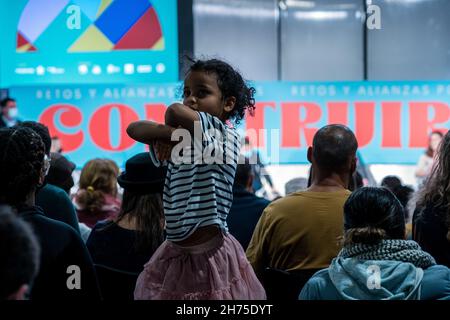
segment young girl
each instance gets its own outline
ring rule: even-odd
[[[166,110],[165,125],[155,123],[148,121],[140,121],[130,124],[127,130],[129,136],[138,141],[149,144],[151,157],[155,163],[165,159],[169,159],[163,198],[166,223],[167,240],[161,245],[144,268],[138,279],[135,291],[135,299],[265,299],[265,292],[249,263],[241,246],[235,238],[228,233],[226,219],[232,203],[232,188],[239,152],[239,138],[234,129],[227,125],[227,120],[235,120],[236,124],[243,118],[246,109],[254,110],[254,89],[247,86],[239,73],[229,65],[219,60],[195,61],[190,69],[184,82],[183,104],[173,104]],[[177,128],[187,129],[193,136],[197,124],[202,130],[202,145],[210,150],[209,154],[222,155],[226,161],[219,161],[209,164],[195,162],[191,163],[175,164],[169,157],[171,149],[171,134]],[[219,139],[209,133],[211,129],[218,131],[224,139]]]

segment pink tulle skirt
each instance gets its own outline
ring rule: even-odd
[[[196,246],[182,247],[170,241],[165,241],[153,255],[138,278],[134,294],[135,300],[262,300],[266,299],[266,294],[247,259],[242,247],[238,241],[230,234],[225,235],[220,234],[207,242]]]

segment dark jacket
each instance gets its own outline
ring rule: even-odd
[[[32,300],[49,300],[47,301],[80,299],[87,300],[97,300],[101,299],[96,276],[92,261],[85,245],[77,232],[72,228],[66,224],[49,218],[45,216],[41,208],[36,206],[19,208],[18,213],[25,220],[30,223],[37,237],[41,247],[41,255],[39,272],[33,284],[30,296]],[[68,284],[76,284],[73,276],[76,272],[70,272],[69,266],[79,266],[80,274],[81,289],[69,288]]]
[[[139,253],[135,248],[135,243],[137,235],[137,231],[125,229],[119,226],[115,223],[111,221],[102,221],[97,223],[91,232],[86,244],[93,260],[94,264],[101,265],[115,269],[132,273],[139,273],[143,271],[144,264],[148,262],[153,252]]]
[[[421,247],[425,251],[432,255],[435,259],[437,263],[450,267],[450,242],[447,238],[447,234],[449,231],[448,225],[446,221],[448,214],[443,208],[439,209],[435,209],[432,205],[428,205],[422,208],[417,208],[414,213],[413,220],[413,238]]]
[[[75,229],[80,234],[78,220],[75,208],[71,201],[69,197],[64,190],[51,184],[47,184],[39,190],[36,194],[36,205],[42,208],[46,216],[52,219],[60,221],[66,223]]]
[[[229,231],[241,244],[245,251],[250,241],[257,223],[263,211],[270,202],[263,198],[258,197],[252,193],[246,191],[244,187],[238,185],[233,188],[233,201],[227,220]]]

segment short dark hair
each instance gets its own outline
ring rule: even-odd
[[[386,176],[382,179],[381,184],[382,187],[385,187],[392,191],[396,188],[402,185],[402,183],[399,177],[393,175],[390,175]]]
[[[345,168],[345,166],[350,158],[355,156],[358,145],[355,135],[349,128],[343,125],[333,124],[322,127],[317,132],[313,139],[313,156],[318,166],[324,169],[335,171],[340,171]]]
[[[5,98],[0,101],[0,107],[2,108],[6,107],[7,103],[10,102],[15,102],[16,100],[12,98],[8,97]]]
[[[248,159],[244,159],[247,160],[243,163],[238,163],[236,170],[235,178],[234,182],[234,186],[241,186],[246,187],[248,181],[253,172],[253,169],[251,163],[250,165]]]
[[[17,125],[29,128],[35,131],[41,138],[45,146],[45,153],[50,156],[51,145],[52,143],[51,138],[48,127],[38,122],[32,121],[25,121]]]
[[[222,100],[231,97],[235,97],[236,100],[234,108],[228,115],[228,119],[232,119],[237,125],[245,116],[245,111],[248,110],[252,115],[255,108],[255,102],[254,95],[256,91],[254,87],[248,86],[240,73],[227,63],[218,59],[202,60],[195,60],[188,58],[192,64],[191,65],[188,72],[202,71],[208,73],[214,73],[217,77],[218,86],[222,94]]]
[[[405,209],[405,220],[408,220],[408,212],[407,208],[409,200],[410,200],[414,193],[414,189],[412,187],[404,185],[400,185],[391,190],[403,206]]]
[[[399,201],[389,189],[382,187],[363,187],[353,192],[344,204],[344,216],[345,244],[354,243],[375,244],[384,239],[404,239],[405,233],[405,210]]]
[[[41,138],[34,130],[26,127],[14,127],[12,128],[4,128],[0,129],[0,203],[6,203],[13,206],[23,204],[30,193],[36,189],[40,179],[44,165],[45,148]]]
[[[16,292],[22,285],[26,284],[30,285],[38,271],[39,265],[40,248],[38,242],[29,225],[24,221],[13,213],[10,207],[6,206],[0,206],[0,296],[0,300],[4,300]]]

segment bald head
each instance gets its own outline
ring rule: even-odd
[[[351,170],[349,165],[355,157],[358,146],[356,138],[352,131],[347,127],[343,125],[332,124],[321,128],[314,136],[312,150],[312,155],[316,163],[319,168],[335,172],[341,172]]]

